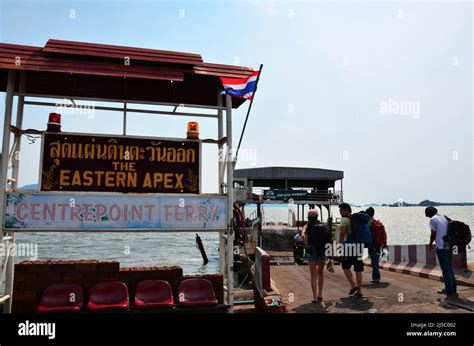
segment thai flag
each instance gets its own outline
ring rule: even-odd
[[[257,78],[259,74],[259,71],[254,71],[249,77],[243,78],[232,78],[220,77],[221,82],[225,90],[225,93],[233,96],[238,97],[244,98],[250,100],[252,99],[255,91],[256,83]]]

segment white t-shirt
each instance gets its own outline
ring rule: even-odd
[[[443,238],[447,235],[448,227],[448,221],[445,216],[439,214],[435,214],[430,220],[429,223],[430,229],[436,231],[436,235],[435,239],[436,247],[439,249],[443,249],[445,248],[445,244]]]

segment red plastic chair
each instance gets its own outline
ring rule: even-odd
[[[136,290],[134,302],[135,309],[167,308],[172,308],[174,305],[173,296],[170,284],[168,282],[160,280],[147,280],[139,283]]]
[[[218,304],[211,282],[205,279],[194,278],[196,279],[188,279],[184,280],[180,283],[179,290],[179,302],[180,306],[187,307],[195,307],[210,306],[214,306]]]
[[[127,310],[129,306],[129,296],[127,286],[123,282],[117,281],[112,281],[110,282],[104,282],[98,283],[93,286],[91,290],[90,296],[87,308],[92,311],[124,310]]]
[[[40,304],[37,308],[37,311],[41,313],[56,312],[75,312],[81,310],[83,303],[83,292],[80,285],[73,283],[61,283],[59,284],[55,284],[47,287],[43,293]]]

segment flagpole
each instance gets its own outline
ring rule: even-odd
[[[257,90],[258,84],[263,67],[263,64],[260,64],[259,71],[258,75],[257,76],[255,87],[252,98],[250,102],[249,106],[245,120],[241,134],[237,148],[235,157],[233,161],[233,165],[235,169],[235,167],[237,162],[238,156],[239,151],[243,137],[246,127],[248,119],[252,106],[255,95]]]

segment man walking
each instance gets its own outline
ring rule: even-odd
[[[340,230],[340,237],[339,241],[345,245],[343,246],[344,252],[341,262],[342,268],[345,275],[351,286],[349,293],[350,296],[362,297],[362,274],[364,267],[362,259],[364,245],[356,243],[354,241],[353,233],[356,232],[351,221],[352,215],[352,211],[350,205],[346,203],[340,203],[339,208],[341,217]],[[354,267],[354,271],[356,275],[356,283],[354,282],[351,270],[352,265]],[[367,221],[369,217],[366,215]],[[362,253],[356,253],[361,251]]]
[[[381,278],[379,266],[379,262],[381,253],[383,248],[387,246],[387,237],[386,233],[385,228],[381,221],[374,219],[375,211],[373,207],[369,207],[366,211],[370,218],[368,224],[371,230],[372,236],[372,244],[368,248],[369,256],[371,260],[372,274],[372,278],[371,283],[377,284],[380,283],[380,278]]]
[[[445,216],[438,214],[437,208],[430,206],[425,209],[425,216],[430,219],[429,224],[431,231],[431,235],[428,249],[433,250],[433,241],[436,245],[436,253],[442,272],[445,284],[445,288],[438,291],[438,293],[445,294],[449,296],[457,295],[457,288],[456,281],[452,264],[452,249],[445,243],[444,238],[448,232],[448,226],[449,222]]]

